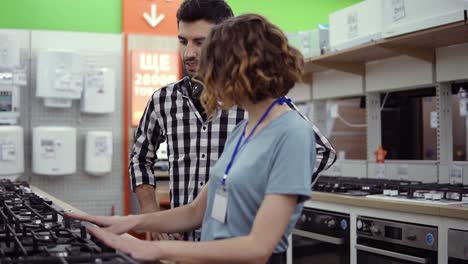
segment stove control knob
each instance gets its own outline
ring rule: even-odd
[[[372,233],[374,235],[380,235],[381,231],[380,230],[377,226],[373,225],[370,227],[371,234]]]
[[[301,222],[306,222],[307,218],[308,217],[304,214],[302,214],[300,218]]]
[[[416,234],[412,233],[410,233],[406,236],[407,240],[411,241],[415,241],[417,238]]]
[[[363,224],[361,220],[357,220],[357,229],[360,230],[362,229]]]
[[[332,229],[336,227],[336,221],[333,219],[332,219],[328,221],[327,224],[328,228]]]

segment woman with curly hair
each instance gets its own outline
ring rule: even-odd
[[[286,104],[290,102],[285,96],[302,75],[303,59],[298,50],[290,46],[281,30],[261,16],[253,14],[246,14],[228,20],[215,26],[205,43],[200,61],[198,75],[204,86],[201,101],[209,117],[213,117],[219,109],[229,109],[236,105],[248,111],[248,118],[237,125],[227,140],[223,153],[213,168],[209,182],[192,204],[169,210],[150,214],[108,217],[70,214],[68,216],[98,224],[99,228],[89,228],[90,232],[108,245],[142,260],[153,260],[162,259],[193,263],[285,263],[284,254],[288,246],[287,238],[291,233],[303,207],[303,202],[310,197],[311,176],[314,170],[315,152],[314,132],[311,125]],[[202,225],[202,242],[172,241],[141,241],[119,235],[128,231],[174,233],[197,228]]]

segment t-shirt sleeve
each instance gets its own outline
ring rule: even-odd
[[[315,155],[315,140],[313,131],[311,127],[306,126],[299,129],[291,129],[280,138],[278,142],[272,143],[277,145],[274,153],[266,190],[266,194],[285,194],[298,195],[298,203],[310,198],[311,194],[311,177],[314,171]]]

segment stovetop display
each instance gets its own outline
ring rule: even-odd
[[[397,199],[401,201],[418,202],[443,204],[450,205],[448,204],[468,203],[468,186],[447,184],[429,183],[424,183],[416,181],[405,181],[377,179],[370,179],[343,177],[332,177],[322,176],[314,186],[314,190],[323,192],[338,193],[359,196],[366,196],[370,198],[393,200]]]
[[[96,264],[115,263],[129,264],[138,262],[123,254],[119,253],[103,244],[88,234],[84,225],[79,221],[64,217],[63,211],[55,206],[51,201],[38,196],[32,192],[27,183],[13,183],[7,180],[0,180],[0,263],[16,263],[20,264],[39,263],[52,263],[68,264],[77,263],[81,264],[90,263]]]

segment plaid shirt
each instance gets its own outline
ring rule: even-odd
[[[209,172],[222,153],[225,142],[229,134],[239,122],[247,118],[247,112],[236,107],[229,111],[220,111],[215,119],[210,122],[205,122],[191,100],[188,91],[192,84],[189,78],[185,77],[180,81],[162,88],[155,92],[148,104],[135,135],[136,139],[130,158],[129,168],[130,172],[132,190],[142,184],[156,185],[156,179],[153,173],[153,169],[156,159],[156,151],[161,143],[167,139],[170,183],[170,199],[172,208],[191,203],[203,186],[209,179]],[[336,153],[329,142],[314,125],[313,127],[316,134],[317,154],[316,168],[313,177],[313,184],[321,171],[330,167],[336,159]],[[290,107],[297,110],[296,106],[291,103]]]

